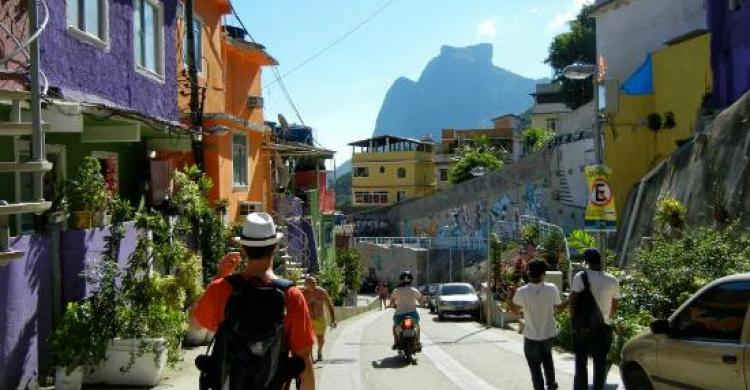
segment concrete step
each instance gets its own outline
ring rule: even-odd
[[[0,267],[5,266],[9,264],[14,261],[21,260],[24,256],[24,252],[11,250],[9,251],[4,251],[0,252]]]
[[[0,136],[20,136],[31,135],[33,126],[31,122],[0,122]],[[42,124],[42,130],[46,132],[49,128],[49,124]]]
[[[50,162],[46,161],[40,162],[26,162],[22,163],[10,162],[0,162],[0,173],[32,172],[46,172],[51,170],[54,165]]]
[[[53,202],[46,201],[42,202],[13,203],[0,204],[0,215],[13,215],[25,213],[40,213],[47,210],[51,207],[52,203]]]

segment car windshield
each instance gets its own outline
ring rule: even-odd
[[[446,285],[448,286],[443,286],[440,292],[441,295],[454,295],[473,294],[474,292],[473,287],[466,285]]]

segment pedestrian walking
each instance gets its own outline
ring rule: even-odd
[[[327,326],[327,320],[324,309],[327,308],[330,316],[330,321],[331,327],[336,328],[335,314],[333,305],[330,297],[325,289],[317,285],[317,279],[313,276],[308,276],[305,281],[305,287],[302,291],[307,303],[317,341],[317,361],[323,361],[322,349],[325,343],[325,338]]]
[[[378,295],[380,302],[380,306],[381,310],[384,310],[388,305],[389,288],[388,287],[385,283],[381,283],[378,288]]]
[[[587,365],[589,355],[593,358],[594,373],[593,378],[593,390],[602,390],[606,384],[607,370],[607,357],[613,338],[613,330],[610,324],[618,309],[618,301],[620,297],[619,281],[612,275],[603,271],[601,255],[597,249],[587,249],[584,253],[584,261],[588,266],[588,270],[582,271],[575,275],[571,287],[571,317],[573,332],[573,345],[575,356],[574,390],[588,390],[588,378]]]
[[[220,262],[217,275],[197,304],[192,314],[194,319],[202,326],[216,333],[211,356],[203,355],[196,359],[196,364],[201,372],[200,389],[225,389],[229,390],[260,389],[269,390],[286,389],[294,378],[302,390],[314,390],[315,383],[311,353],[315,338],[305,298],[293,283],[279,278],[273,272],[273,258],[277,243],[284,234],[276,232],[276,227],[271,216],[265,213],[251,213],[246,217],[240,237],[234,237],[241,246],[247,260],[245,267],[238,273],[234,273],[241,262],[241,254],[237,252],[228,253]]]
[[[528,264],[528,275],[530,282],[519,289],[514,296],[512,303],[512,308],[514,312],[522,311],[525,321],[524,332],[524,352],[531,374],[534,390],[544,390],[546,385],[546,390],[553,390],[558,388],[555,376],[555,372],[552,354],[552,347],[558,332],[554,315],[556,310],[560,311],[564,309],[565,305],[561,300],[560,293],[555,284],[543,282],[546,271],[546,264],[541,261],[534,261]]]

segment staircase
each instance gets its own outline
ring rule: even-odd
[[[282,268],[281,273],[288,277],[290,275],[299,275],[298,279],[292,281],[299,285],[304,284],[304,279],[306,275],[306,270],[301,261],[293,256],[289,252],[289,225],[279,225],[277,229],[285,235],[279,243],[278,252],[282,262]]]
[[[27,213],[41,213],[50,208],[52,204],[44,199],[43,188],[44,173],[52,169],[52,164],[46,160],[43,130],[45,126],[41,120],[41,80],[39,40],[40,33],[39,26],[46,26],[49,19],[49,10],[45,0],[28,0],[27,14],[30,30],[27,38],[13,36],[11,30],[4,28],[6,37],[17,43],[16,47],[7,47],[8,51],[22,55],[28,60],[28,68],[18,68],[29,70],[27,75],[30,82],[30,92],[8,90],[0,91],[0,100],[11,103],[10,119],[5,122],[0,122],[0,139],[26,137],[31,137],[31,158],[29,162],[15,161],[0,161],[0,174],[5,175],[23,173],[31,173],[33,177],[33,201],[20,203],[12,203],[7,200],[0,199],[0,267],[23,258],[24,253],[10,247],[9,216]],[[27,101],[31,114],[31,122],[22,121],[22,103]],[[44,11],[44,21],[39,22],[39,5]],[[13,156],[17,161],[19,156]]]
[[[9,221],[11,215],[18,215],[26,213],[41,213],[50,208],[52,203],[43,199],[42,188],[43,173],[52,170],[52,164],[45,159],[43,150],[36,154],[42,158],[26,162],[10,161],[0,161],[0,174],[33,173],[35,182],[34,201],[19,203],[10,203],[9,201],[0,199],[0,267],[23,257],[24,253],[10,247],[10,238]],[[0,122],[0,138],[11,137],[16,138],[26,136],[31,136],[33,145],[41,144],[42,132],[45,125],[39,126],[39,132],[34,132],[34,123],[21,121],[21,102],[27,100],[35,101],[35,99],[30,92],[6,91],[0,91],[0,100],[11,101],[11,109],[10,120],[6,122]],[[35,96],[38,103],[39,97]]]
[[[573,205],[574,203],[573,197],[566,173],[564,170],[558,170],[557,174],[560,179],[560,203],[567,205]]]

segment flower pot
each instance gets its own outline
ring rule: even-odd
[[[100,384],[122,386],[131,386],[152,387],[157,385],[163,376],[167,361],[166,341],[162,338],[146,338],[142,339],[114,339],[107,348],[105,360],[85,377],[84,384]],[[144,350],[140,349],[143,343],[147,344]],[[157,347],[157,354],[151,349],[155,346]]]
[[[111,215],[103,211],[97,211],[92,213],[92,220],[91,225],[94,227],[103,227],[111,224]]]
[[[69,373],[67,371],[67,367],[57,367],[55,375],[55,390],[80,390],[83,382],[84,373],[84,369],[81,365]]]
[[[72,211],[71,214],[72,224],[72,228],[79,230],[90,229],[92,225],[92,213],[88,211]]]

